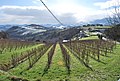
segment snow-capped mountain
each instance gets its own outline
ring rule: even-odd
[[[40,25],[30,24],[32,25],[27,25],[17,26],[13,26],[6,31],[9,35],[10,38],[14,38],[18,39],[22,38],[20,39],[28,38],[28,39],[34,36],[34,37],[39,36],[43,34],[43,32],[46,32],[48,30],[46,28]]]
[[[77,26],[79,25],[68,24],[70,25],[66,24],[63,25],[59,24],[43,24],[41,25],[51,29],[58,29],[71,28]]]
[[[64,39],[68,39],[75,35],[75,34],[79,32],[79,29],[75,28],[72,28],[64,29],[64,26],[60,26],[46,27],[39,25],[32,24],[30,25],[16,26],[14,26],[10,28],[6,31],[9,35],[9,38],[14,39],[30,40],[48,40],[46,41],[53,39],[51,40],[55,40],[55,41],[62,37]],[[72,32],[70,35],[69,32]]]

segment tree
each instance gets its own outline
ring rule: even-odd
[[[83,25],[83,27],[87,27],[87,25]]]
[[[89,24],[87,24],[87,27],[92,26]]]
[[[106,36],[110,39],[111,39],[115,40],[120,41],[120,5],[116,5],[115,5],[113,10],[115,11],[113,11],[111,16],[108,17],[110,18],[107,18],[108,23],[111,25],[111,28],[107,29],[105,32]],[[119,4],[119,2],[117,3]]]
[[[95,26],[95,24],[91,24],[91,26]]]
[[[120,41],[120,24],[118,25],[117,25],[111,28],[107,29],[105,33],[106,35],[106,37],[107,35],[109,39],[111,39],[115,40]]]

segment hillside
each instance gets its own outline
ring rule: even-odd
[[[120,54],[120,45],[118,45],[112,50],[115,50],[111,53],[107,53],[107,56],[100,55],[100,61],[98,61],[93,58],[89,57],[89,64],[92,69],[91,69],[83,64],[82,63],[79,59],[74,56],[74,54],[67,50],[69,55],[70,55],[70,74],[68,74],[68,70],[67,70],[64,58],[62,55],[62,53],[63,53],[60,45],[58,44],[57,44],[52,58],[51,61],[51,67],[47,70],[46,71],[47,58],[47,54],[51,49],[52,47],[43,55],[31,69],[26,70],[26,69],[28,66],[28,61],[26,61],[14,68],[8,71],[9,72],[0,71],[0,76],[1,74],[0,80],[3,81],[13,81],[17,80],[28,81],[116,81],[120,79],[120,60],[119,62]],[[34,56],[33,57],[34,59]]]
[[[6,31],[9,35],[9,38],[13,39],[28,40],[36,41],[37,40],[44,41],[49,40],[56,41],[60,39],[60,38],[63,39],[69,39],[71,38],[78,33],[79,33],[80,29],[76,28],[72,27],[74,28],[62,29],[61,29],[54,27],[56,28],[46,27],[40,25],[30,24],[32,25],[22,26],[14,26],[10,28]]]
[[[39,34],[40,35],[47,30],[41,26],[33,26],[29,25],[27,26],[14,26],[10,28],[6,31],[9,35],[10,38],[19,39],[32,39],[33,37],[31,36],[35,36]]]

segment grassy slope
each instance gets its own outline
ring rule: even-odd
[[[70,75],[68,80],[73,81],[80,81],[80,76],[81,76],[89,69],[87,68],[82,64],[81,65],[81,61],[76,58],[69,50],[68,52],[70,56],[70,61],[71,59],[70,64],[71,64],[70,67],[71,70]],[[67,49],[67,48],[66,47],[66,49]]]
[[[52,60],[52,63],[50,69],[49,68],[48,73],[45,74],[42,78],[43,81],[45,81],[49,79],[50,80],[56,80],[63,79],[68,76],[65,75],[67,74],[65,65],[64,64],[64,63],[61,51],[59,44],[57,44],[56,47]]]
[[[11,55],[15,54],[20,55],[18,54],[24,53],[28,50],[30,50],[34,48],[36,48],[41,45],[43,44],[37,44],[39,45],[31,46],[24,48],[16,50],[14,50],[14,49],[10,52],[7,51],[2,54],[0,54],[0,64],[5,63],[9,61],[10,61],[11,57]]]
[[[92,28],[96,29],[107,28],[112,28],[109,26],[91,26],[87,27],[82,27],[85,29]]]
[[[75,75],[74,74],[78,76],[74,76],[70,78],[70,81],[116,81],[120,79],[120,60],[119,62],[120,56],[120,52],[119,48],[120,50],[120,44],[119,46],[118,44],[116,50],[115,48],[113,53],[109,53],[107,57],[103,56],[100,57],[100,60],[103,62],[98,62],[89,57],[90,64],[88,64],[92,67],[93,71],[89,70],[90,69],[85,69],[86,67],[84,68],[80,67],[79,72],[80,73],[76,72],[71,75]],[[76,69],[74,68],[76,71],[77,69],[80,65],[77,65],[77,68]],[[76,63],[77,61],[76,62],[74,58],[73,58]],[[75,65],[77,64],[75,63],[74,63]]]
[[[89,40],[94,39],[98,39],[98,36],[89,36],[91,37],[86,37],[79,40]]]
[[[94,71],[92,71],[84,66],[84,65],[81,64],[79,60],[74,57],[73,54],[69,53],[71,57],[71,72],[70,76],[67,75],[67,71],[66,70],[63,61],[62,63],[61,51],[59,46],[58,44],[55,51],[55,55],[53,56],[53,60],[51,65],[51,69],[50,67],[49,72],[42,77],[41,78],[41,73],[42,73],[44,68],[46,64],[47,56],[47,54],[43,56],[39,62],[31,69],[30,70],[25,72],[25,73],[22,74],[24,75],[20,75],[19,72],[17,73],[16,71],[19,71],[20,68],[18,67],[23,67],[21,66],[17,67],[18,70],[14,70],[10,71],[10,73],[12,73],[12,75],[16,75],[26,78],[30,79],[30,81],[33,81],[34,78],[42,79],[42,81],[59,81],[64,79],[68,79],[68,81],[118,81],[116,80],[120,79],[120,52],[119,48],[120,50],[120,44],[119,46],[118,44],[116,49],[114,49],[114,53],[108,54],[108,57],[102,56],[100,58],[102,62],[104,62],[105,63],[98,62],[90,58],[90,64]],[[7,81],[6,76],[4,76],[8,74],[2,74],[2,77],[1,75],[0,80]],[[13,73],[16,72],[15,74]],[[13,72],[11,71],[13,71],[15,71]]]
[[[95,28],[97,29],[106,28],[111,28],[111,26],[96,26]]]
[[[114,53],[108,54],[108,57],[101,56],[101,58],[100,58],[103,63],[95,61],[92,59],[90,59],[90,64],[92,67],[94,71],[86,71],[86,72],[81,78],[82,81],[84,80],[87,81],[85,80],[94,81],[118,81],[116,80],[120,79],[120,60],[119,62],[120,56],[120,49],[119,51],[120,47],[120,44],[119,46],[118,44],[117,49],[114,50]]]
[[[28,60],[25,62],[21,64],[17,67],[10,70],[9,72],[13,74],[14,75],[24,78],[28,79],[32,81],[35,81],[33,80],[38,78],[42,75],[43,71],[44,67],[45,68],[47,61],[47,54],[50,49],[39,59],[39,60],[32,68],[26,71],[23,71],[27,69],[25,68],[28,68]],[[21,74],[19,73],[24,72]]]

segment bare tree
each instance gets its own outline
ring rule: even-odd
[[[113,14],[108,17],[110,18],[107,18],[108,23],[112,26],[109,30],[108,28],[105,33],[108,38],[115,40],[120,41],[120,2],[118,1],[115,6],[111,7],[113,8],[111,13]]]

